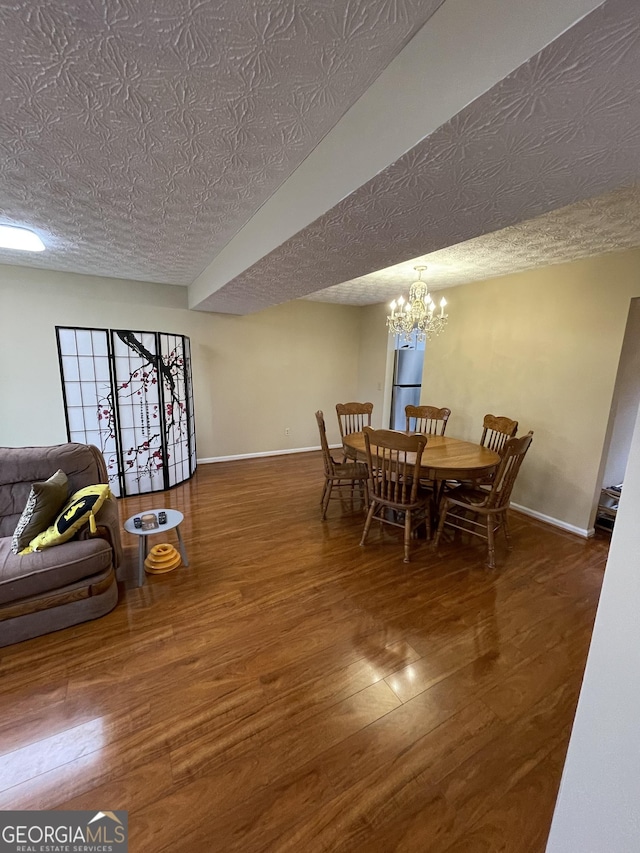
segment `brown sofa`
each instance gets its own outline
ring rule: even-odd
[[[68,476],[70,494],[86,486],[108,482],[105,461],[96,447],[74,443],[46,447],[0,448],[0,647],[21,641],[104,615],[115,607],[118,597],[116,570],[122,563],[119,516],[115,499],[109,496],[96,515],[97,535],[92,537],[87,524],[71,540],[32,554],[18,555],[11,552],[11,538],[27,501],[32,483],[43,481],[60,469]]]

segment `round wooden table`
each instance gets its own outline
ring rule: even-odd
[[[497,465],[500,460],[499,454],[480,445],[445,436],[428,435],[427,444],[422,456],[420,472],[421,478],[437,481],[450,480],[470,480],[480,478],[491,472]],[[364,433],[360,432],[347,435],[343,440],[344,446],[359,459],[366,460]]]

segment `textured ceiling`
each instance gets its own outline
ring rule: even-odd
[[[148,281],[189,285],[285,181],[443,2],[439,0],[232,0],[136,3],[132,0],[70,0],[61,5],[42,0],[3,1],[0,34],[0,223],[23,224],[38,229],[50,249],[39,255],[3,251],[1,262]],[[367,274],[406,261],[403,281],[411,280],[416,257],[427,256],[430,279],[439,287],[637,244],[638,197],[632,186],[640,181],[640,86],[640,4],[635,0],[608,0],[389,166],[199,304],[201,310],[245,313],[304,296],[356,304],[389,299],[388,291],[371,300]],[[395,279],[388,288],[396,296],[403,284]]]
[[[536,217],[544,213],[628,185],[640,180],[639,140],[640,136],[640,4],[635,0],[608,0],[386,169],[211,296],[199,308],[241,314],[302,296],[366,274]],[[608,249],[616,248],[610,235]]]
[[[1,4],[0,51],[0,223],[30,225],[40,232],[49,250],[41,257],[3,251],[2,262],[157,282],[189,284],[317,144],[439,6],[443,0],[198,0],[137,2],[133,0],[10,0]]]
[[[314,293],[304,298],[309,300],[355,305],[364,305],[390,301],[402,293],[406,298],[410,284],[416,277],[414,266],[425,264],[428,270],[422,274],[431,291],[543,266],[640,246],[640,187],[633,187],[619,190],[560,209],[514,226],[461,243]]]

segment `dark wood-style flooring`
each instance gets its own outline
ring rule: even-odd
[[[410,565],[404,564],[399,531],[372,532],[367,547],[358,547],[364,518],[332,501],[326,523],[320,522],[321,460],[317,453],[200,466],[194,480],[164,495],[121,500],[122,517],[163,504],[183,511],[190,567],[147,579],[145,587],[123,590],[117,608],[102,619],[0,650],[0,809],[128,809],[131,853],[337,851],[448,853],[536,853],[544,850],[583,672],[608,549],[606,534],[589,542],[512,513],[513,553],[497,548],[498,570],[487,570],[483,542],[448,541],[436,556],[425,541],[415,545]],[[127,561],[135,565],[138,541],[123,532]]]

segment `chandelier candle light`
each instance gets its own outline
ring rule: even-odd
[[[389,333],[403,335],[405,342],[409,342],[414,332],[417,332],[417,340],[421,342],[439,334],[444,328],[448,321],[448,315],[443,312],[447,303],[444,297],[440,300],[440,313],[437,313],[435,303],[428,291],[428,284],[421,279],[422,272],[426,270],[426,266],[417,266],[413,268],[418,272],[418,279],[411,284],[409,292],[409,299],[406,303],[402,296],[390,303],[391,312],[387,318]]]

